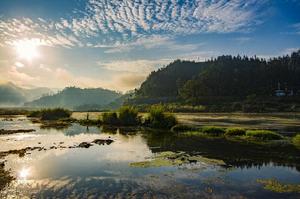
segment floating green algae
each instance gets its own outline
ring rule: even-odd
[[[282,183],[275,179],[258,179],[257,182],[262,184],[264,185],[264,189],[275,192],[280,193],[289,193],[293,192],[300,193],[300,184],[286,184]]]
[[[140,167],[144,168],[151,167],[175,166],[178,166],[186,164],[199,163],[211,165],[225,165],[224,161],[220,160],[207,158],[199,155],[190,155],[184,152],[178,152],[164,151],[166,152],[161,152],[154,155],[154,157],[149,160],[145,161],[137,162],[130,163],[130,166],[135,167]]]

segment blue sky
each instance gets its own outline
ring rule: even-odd
[[[175,59],[204,60],[224,54],[259,56],[266,58],[290,53],[300,47],[300,1],[296,0],[151,0],[122,0],[116,1],[88,0],[0,0],[0,82],[10,81],[23,87],[42,86],[57,88],[62,88],[66,86],[93,87],[101,87],[124,91],[138,87],[151,71],[163,66]]]

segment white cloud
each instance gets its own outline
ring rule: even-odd
[[[123,60],[107,62],[103,62],[99,61],[97,64],[105,69],[113,71],[122,72],[126,72],[143,74],[147,74],[156,69],[170,62],[171,61],[167,59],[164,59],[160,60]]]
[[[139,38],[158,35],[166,35],[189,34],[207,32],[227,32],[246,31],[261,22],[258,11],[268,0],[238,0],[230,1],[224,0],[214,1],[198,0],[181,2],[174,0],[133,1],[131,0],[117,1],[111,1],[89,0],[84,10],[80,10],[84,15],[76,18],[75,16],[62,18],[58,20],[46,20],[42,18],[35,19],[26,18],[18,19],[14,18],[5,20],[0,19],[0,30],[1,46],[6,41],[12,41],[16,38],[40,38],[53,45],[67,47],[96,45],[96,41],[102,45],[113,44],[120,42],[126,43],[135,42],[139,42]],[[150,46],[153,44],[149,43],[144,45]]]

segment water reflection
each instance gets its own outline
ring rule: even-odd
[[[27,180],[31,173],[30,168],[22,168],[19,172],[19,176],[18,174],[19,180],[25,181],[26,180]]]
[[[65,129],[38,129],[35,133],[24,136],[20,139],[16,139],[13,134],[0,139],[0,149],[5,150],[13,148],[20,148],[30,146],[42,146],[48,148],[44,151],[31,151],[22,158],[12,155],[7,156],[5,165],[6,169],[16,173],[17,181],[27,183],[12,183],[5,191],[0,193],[8,193],[16,197],[16,189],[18,194],[29,197],[46,198],[56,197],[61,198],[79,198],[120,197],[126,198],[131,197],[140,198],[144,197],[171,198],[197,198],[225,197],[246,197],[275,198],[284,195],[277,195],[263,190],[261,186],[256,183],[256,178],[278,178],[287,182],[300,183],[300,174],[299,170],[300,160],[299,150],[290,146],[264,146],[233,142],[222,139],[209,139],[193,137],[182,137],[169,132],[131,128],[116,128],[104,126],[100,128],[82,126],[78,124],[73,124]],[[201,163],[199,167],[186,167],[172,166],[143,168],[131,167],[129,163],[150,160],[156,153],[165,151],[183,151],[191,155],[199,155],[209,158],[223,160],[230,168]],[[94,145],[87,149],[67,147],[83,142],[90,142],[95,139],[104,139],[109,137],[115,141],[109,145]],[[14,138],[8,142],[6,138]],[[52,146],[57,146],[57,148],[49,149]],[[25,120],[23,125],[27,125]],[[293,197],[294,195],[285,195]]]

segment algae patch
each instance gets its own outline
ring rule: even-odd
[[[151,167],[175,166],[179,166],[189,164],[196,164],[196,163],[208,165],[217,165],[224,166],[226,165],[224,161],[220,160],[207,158],[199,155],[190,155],[184,152],[178,152],[164,151],[166,152],[161,152],[156,154],[149,160],[138,162],[136,162],[130,163],[130,166],[135,167],[140,167],[144,168]]]
[[[258,179],[257,182],[262,184],[264,185],[264,189],[275,192],[280,193],[289,193],[293,192],[300,193],[300,184],[286,184],[282,183],[275,179]]]

